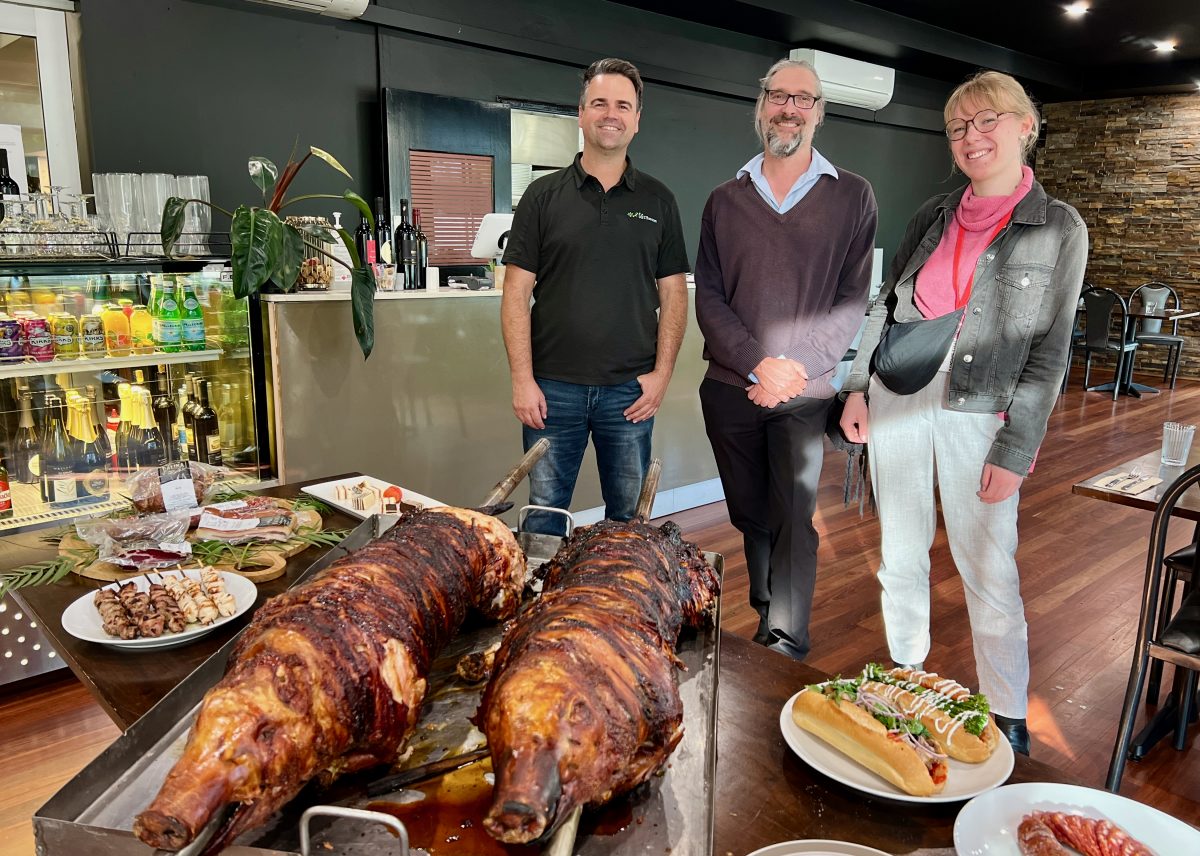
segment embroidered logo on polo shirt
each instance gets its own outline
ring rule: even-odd
[[[648,221],[654,223],[659,223],[656,219],[649,216],[641,212],[631,211],[626,215],[632,219],[638,219]]]

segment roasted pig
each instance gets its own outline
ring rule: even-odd
[[[683,709],[676,680],[674,648],[683,622],[699,627],[713,610],[720,583],[715,570],[671,522],[658,529],[642,522],[605,522],[575,532],[547,565],[547,579],[542,597],[507,629],[476,719],[487,737],[496,779],[492,805],[483,823],[493,837],[505,843],[526,843],[548,836],[578,805],[599,805],[639,785],[661,767],[682,736]]]
[[[204,698],[184,752],[151,805],[135,819],[134,832],[145,844],[174,851],[191,842],[217,812],[230,802],[239,804],[208,845],[206,853],[219,850],[246,830],[262,824],[313,778],[394,761],[419,718],[430,664],[472,607],[492,619],[507,619],[516,612],[525,580],[525,559],[511,532],[498,519],[476,511],[444,507],[407,514],[387,534],[333,564],[313,580],[272,599],[259,610],[233,650],[225,676]]]

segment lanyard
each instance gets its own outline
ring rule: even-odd
[[[969,301],[973,285],[974,269],[973,265],[964,290],[959,289],[959,270],[964,230],[960,223],[956,237],[953,260],[952,277],[952,284],[956,298],[955,309],[960,309],[966,306]],[[990,236],[984,247],[988,247],[1008,224],[1011,219],[1012,211],[1010,211],[1000,222]]]

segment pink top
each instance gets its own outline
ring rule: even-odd
[[[914,298],[916,306],[925,318],[935,318],[955,311],[954,263],[955,245],[962,234],[958,276],[960,289],[964,289],[986,247],[991,241],[995,229],[1011,212],[1032,187],[1034,174],[1028,166],[1022,166],[1022,178],[1014,192],[1009,196],[977,197],[970,186],[966,188],[951,222],[945,231],[939,244],[917,275]]]

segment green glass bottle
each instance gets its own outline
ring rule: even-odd
[[[180,288],[181,292],[180,301],[182,305],[181,318],[181,330],[182,348],[186,351],[197,351],[204,350],[206,346],[206,336],[205,321],[200,303],[191,284],[184,282]]]
[[[169,353],[179,352],[182,348],[182,312],[176,296],[175,283],[168,277],[164,277],[156,293],[155,306],[152,312],[153,335],[155,343],[159,350]]]

